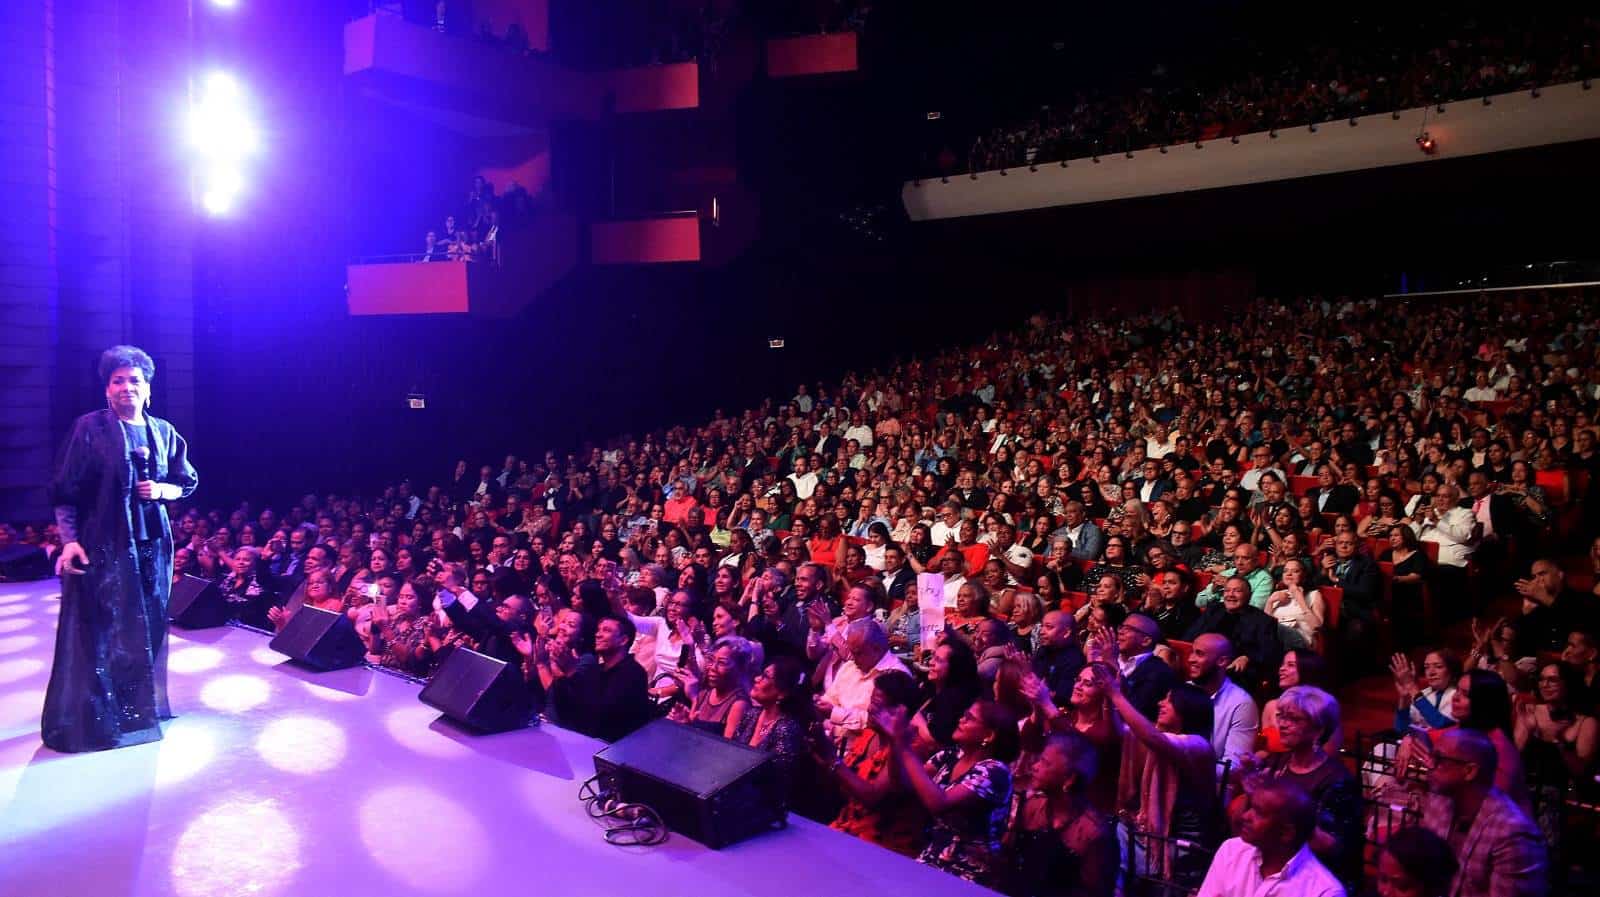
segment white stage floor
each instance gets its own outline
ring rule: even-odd
[[[420,686],[366,669],[317,674],[289,666],[257,633],[233,628],[172,633],[169,686],[174,713],[161,742],[94,754],[62,755],[41,746],[38,722],[53,652],[58,586],[51,582],[0,585],[0,896],[71,897],[78,895],[325,897],[521,893],[563,895],[750,895],[754,896],[919,894],[929,897],[990,892],[795,816],[788,828],[715,852],[676,834],[659,847],[623,848],[607,844],[576,798],[579,784],[593,773],[592,755],[600,743],[553,726],[479,738],[461,733],[415,699]]]

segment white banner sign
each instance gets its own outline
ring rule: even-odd
[[[917,597],[920,620],[920,643],[923,650],[931,651],[935,649],[945,627],[944,578],[942,574],[934,573],[921,573],[917,579]]]

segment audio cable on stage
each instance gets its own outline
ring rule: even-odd
[[[615,793],[597,790],[598,776],[592,776],[580,786],[579,797],[591,818],[599,820],[605,828],[604,837],[607,842],[619,846],[653,846],[666,842],[668,831],[657,812],[644,804],[621,802]]]

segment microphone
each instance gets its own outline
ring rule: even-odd
[[[149,448],[145,446],[138,446],[133,449],[132,458],[138,478],[145,481],[153,480],[152,462]]]

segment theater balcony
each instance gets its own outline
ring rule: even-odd
[[[547,211],[537,215],[528,224],[501,237],[496,257],[477,261],[423,261],[419,255],[407,255],[369,258],[347,265],[346,285],[348,313],[355,316],[372,315],[468,314],[486,318],[509,318],[518,314],[575,268],[579,260],[579,230],[575,217]]]
[[[1287,129],[1130,152],[1106,152],[1098,156],[1046,162],[1003,170],[953,174],[904,183],[900,194],[911,220],[947,219],[1180,193],[1443,160],[1600,138],[1600,91],[1577,81],[1538,89]],[[1423,133],[1432,139],[1425,152],[1418,139]]]
[[[414,108],[420,105],[466,116],[538,128],[554,120],[589,119],[599,116],[605,83],[593,76],[564,69],[544,54],[520,54],[500,45],[442,33],[388,13],[374,13],[344,25],[344,74],[362,89],[399,106]]]
[[[698,262],[713,266],[726,264],[746,249],[754,239],[758,229],[759,206],[754,195],[737,184],[722,183],[704,190],[695,208],[594,221],[590,226],[590,262],[597,265],[623,265]]]
[[[769,77],[782,78],[852,72],[859,68],[857,32],[847,31],[841,33],[787,37],[770,39],[766,43],[766,72]]]

